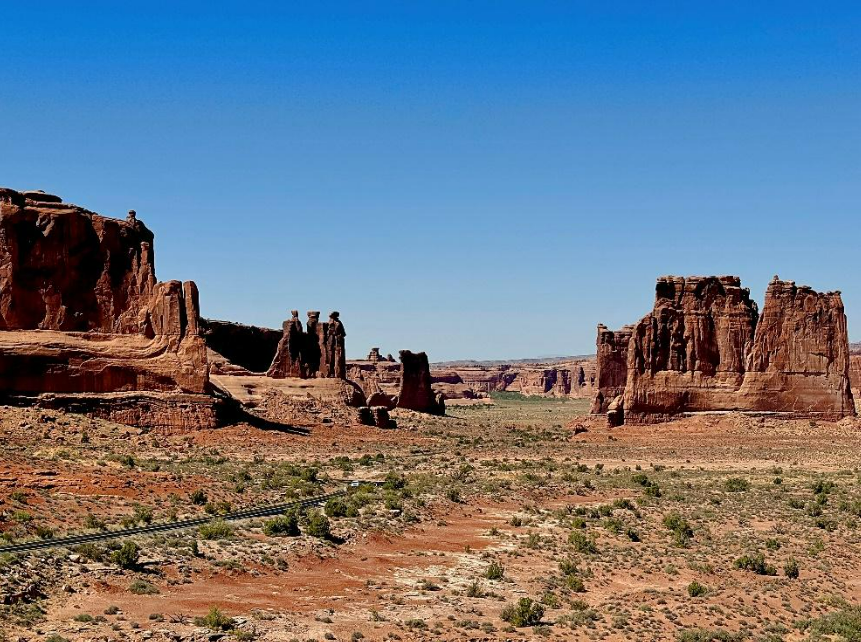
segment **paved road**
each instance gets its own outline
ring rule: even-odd
[[[85,543],[124,538],[199,527],[212,521],[212,515],[173,522],[153,524],[111,531],[104,531],[61,538],[33,541],[0,547],[0,554],[26,552],[57,547],[67,547]],[[346,495],[346,489],[287,503],[246,509],[229,513],[218,517],[226,521],[237,521],[281,514],[290,509],[318,505],[336,497]]]

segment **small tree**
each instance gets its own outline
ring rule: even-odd
[[[328,518],[322,513],[318,511],[313,511],[307,515],[306,532],[308,535],[322,539],[330,539],[331,537],[330,523]]]
[[[517,603],[508,606],[502,611],[501,618],[516,627],[534,626],[539,625],[544,614],[544,607],[539,603],[534,601],[530,598],[521,598]]]
[[[133,569],[138,566],[140,550],[137,544],[132,541],[125,541],[121,548],[115,551],[111,555],[111,561],[121,568],[126,569]]]

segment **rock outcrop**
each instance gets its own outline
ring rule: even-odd
[[[64,203],[57,197],[34,192],[21,193],[0,187],[0,330],[23,330],[36,329],[85,332],[136,333],[140,309],[148,303],[156,284],[154,269],[153,235],[131,211],[126,220],[107,218],[76,206]]]
[[[758,317],[758,310],[747,289],[741,287],[740,278],[732,276],[717,277],[663,277],[657,280],[654,310],[635,325],[628,349],[628,364],[624,403],[625,420],[634,423],[690,411],[731,410],[737,407],[736,395],[744,376],[746,351],[751,348]]]
[[[218,361],[220,356],[227,361],[252,373],[265,373],[273,362],[283,331],[274,329],[218,320],[200,319],[201,333],[210,352],[210,362]]]
[[[592,414],[606,413],[611,402],[624,393],[627,377],[627,356],[628,346],[633,330],[633,326],[626,326],[617,331],[612,331],[603,325],[598,325],[598,333],[596,347],[596,361],[595,374],[597,389],[591,409]]]
[[[854,414],[855,408],[851,390],[847,322],[840,292],[819,293],[789,281],[782,281],[775,277],[768,287],[752,350],[747,356],[746,372],[739,396],[739,405],[750,410],[774,410],[815,415],[827,419],[837,419]]]
[[[624,394],[608,405],[609,393],[602,393],[602,367],[614,368],[618,354],[612,356],[608,346],[619,341],[599,325],[598,352],[599,391],[592,411],[607,412],[610,423],[650,423],[688,412],[719,411],[778,412],[798,416],[838,419],[855,413],[849,378],[849,353],[846,320],[839,292],[818,293],[809,288],[775,278],[768,287],[762,316],[738,277],[663,277],[657,280],[654,310],[634,326],[627,344],[627,364]],[[605,382],[619,383],[617,370]]]
[[[493,392],[516,392],[526,396],[592,398],[595,381],[595,358],[584,358],[575,360],[550,363],[536,362],[525,362],[478,365],[443,364],[432,369],[432,381],[436,390],[444,393],[447,398],[480,399],[488,396]]]
[[[198,290],[193,282],[155,282],[151,233],[131,211],[124,221],[104,217],[39,192],[19,192],[0,188],[0,396],[12,403],[32,402],[53,407],[72,407],[98,416],[147,427],[201,427],[215,425],[215,400],[209,395],[206,347],[200,335]]]
[[[428,358],[425,352],[414,353],[408,350],[401,350],[399,354],[401,363],[400,382],[400,390],[398,396],[397,407],[427,413],[441,415],[445,415],[445,407],[444,398],[433,391]]]
[[[305,330],[298,317],[298,311],[292,310],[290,319],[284,322],[281,337],[271,364],[266,375],[273,378],[330,378],[347,379],[345,346],[345,331],[338,312],[331,312],[328,323],[319,323],[319,311],[309,311]]]

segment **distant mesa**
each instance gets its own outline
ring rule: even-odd
[[[686,277],[667,276],[657,279],[654,309],[636,324],[614,332],[599,324],[597,340],[597,365],[598,387],[592,408],[593,413],[606,413],[610,425],[652,423],[686,413],[725,411],[780,413],[791,416],[835,420],[856,414],[849,372],[858,373],[859,362],[850,356],[846,317],[839,291],[823,293],[775,277],[768,286],[762,315],[738,276]]]

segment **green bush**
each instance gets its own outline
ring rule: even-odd
[[[199,533],[201,538],[205,540],[216,540],[230,537],[233,533],[233,528],[227,523],[219,519],[215,519],[210,522],[199,527]]]
[[[665,515],[663,521],[664,526],[673,533],[673,541],[675,545],[682,547],[686,547],[694,535],[693,530],[687,520],[677,512],[673,511]]]
[[[597,553],[597,547],[594,539],[589,537],[581,531],[572,531],[569,536],[569,543],[572,544],[577,552],[585,554],[593,554]]]
[[[755,553],[753,554],[743,555],[736,560],[734,565],[738,569],[751,571],[760,575],[764,575],[773,576],[777,574],[777,570],[773,565],[767,564],[762,553]]]
[[[111,561],[122,569],[134,569],[138,566],[140,550],[137,544],[132,541],[127,541],[123,543],[122,547],[111,554]]]
[[[159,589],[152,584],[146,581],[138,579],[133,581],[129,587],[130,592],[137,595],[152,595],[160,593]]]
[[[331,539],[330,523],[326,515],[318,511],[308,513],[305,530],[308,535],[322,539]]]
[[[282,536],[288,536],[292,537],[300,535],[299,522],[295,513],[289,513],[282,516],[278,516],[265,522],[263,526],[263,530],[264,534],[271,537]]]
[[[324,509],[326,516],[333,518],[346,517],[349,511],[349,505],[342,497],[336,497],[328,500],[325,505]]]
[[[724,489],[728,492],[743,492],[748,490],[751,484],[745,479],[738,477],[733,477],[726,480],[724,484]]]
[[[699,597],[705,595],[707,591],[706,587],[699,582],[695,580],[688,585],[687,590],[691,597]]]
[[[505,570],[503,566],[496,561],[493,561],[488,567],[485,571],[484,575],[486,579],[495,581],[500,580],[504,577]]]
[[[214,631],[228,631],[236,627],[233,619],[222,612],[214,605],[207,615],[202,617],[197,617],[193,620],[196,626],[205,627]]]
[[[531,598],[522,598],[515,604],[509,605],[503,610],[501,615],[502,619],[517,627],[535,626],[539,624],[544,614],[544,607],[538,602],[533,601]]]
[[[799,566],[797,561],[794,557],[790,557],[785,563],[783,568],[785,576],[790,579],[797,579],[799,576]]]
[[[202,489],[197,489],[190,494],[190,499],[193,504],[202,506],[207,504],[208,500],[206,495]]]

